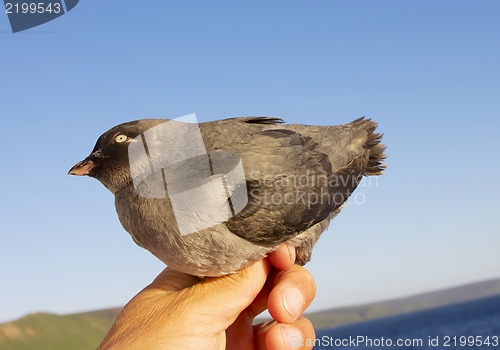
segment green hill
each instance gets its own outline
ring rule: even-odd
[[[107,332],[118,313],[119,309],[104,310],[62,316],[46,313],[37,313],[26,316],[16,321],[7,323],[0,325],[0,349],[5,350],[88,350],[95,350]]]

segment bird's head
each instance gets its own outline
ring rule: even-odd
[[[160,119],[143,119],[118,125],[112,128],[100,136],[97,141],[94,148],[88,157],[74,165],[69,171],[68,174],[79,176],[86,175],[97,179],[109,190],[114,193],[127,185],[132,181],[129,160],[129,154],[128,150],[131,143],[137,142],[141,142],[141,134],[153,127],[165,121]]]

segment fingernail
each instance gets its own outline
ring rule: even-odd
[[[292,317],[293,321],[294,321],[299,317],[303,307],[304,299],[302,293],[296,288],[290,287],[292,288],[286,288],[282,290],[283,305],[288,314]]]
[[[282,326],[281,329],[282,336],[284,345],[287,350],[292,350],[299,349],[302,347],[303,343],[303,339],[302,335],[300,331],[294,327],[290,326]]]

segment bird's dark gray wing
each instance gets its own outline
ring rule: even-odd
[[[227,227],[235,234],[249,241],[263,245],[272,245],[285,241],[311,226],[325,219],[332,210],[339,205],[334,202],[336,189],[330,185],[335,175],[327,155],[319,150],[316,143],[312,138],[290,130],[282,129],[275,129],[258,132],[254,136],[244,151],[240,152],[247,182],[248,202],[247,206],[239,213],[226,222]]]
[[[228,120],[235,121],[240,123],[255,124],[281,124],[285,122],[282,118],[266,116],[250,116],[248,117],[238,117],[234,118],[226,119],[226,121]]]

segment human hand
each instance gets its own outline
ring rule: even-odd
[[[154,281],[137,295],[125,306],[100,346],[97,350],[170,349],[268,349],[298,349],[302,339],[314,339],[315,335],[311,322],[300,315],[313,300],[316,290],[314,280],[307,270],[293,263],[295,259],[295,249],[283,244],[279,249],[266,258],[234,274],[219,277],[201,279],[166,268]],[[267,308],[275,321],[252,326],[253,318]]]

